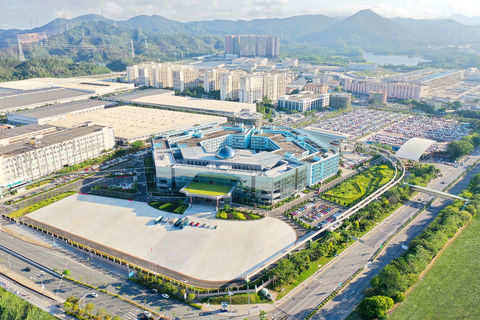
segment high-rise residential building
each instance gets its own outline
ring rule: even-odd
[[[132,65],[134,66],[128,66],[126,67],[127,75],[127,81],[130,83],[137,83],[138,79],[138,66],[136,65]]]
[[[277,79],[277,98],[282,96],[286,95],[286,91],[287,75],[286,73],[278,73],[277,75],[276,73]]]
[[[345,109],[351,106],[351,94],[346,92],[335,92],[330,95],[330,108],[335,109]]]
[[[240,82],[239,101],[245,103],[254,103],[262,100],[262,90],[263,80],[262,76],[258,75],[251,75],[245,76],[240,78]]]
[[[173,73],[173,89],[176,91],[182,91],[187,88],[192,89],[198,87],[200,83],[199,80],[199,71],[192,66],[179,66],[174,68]]]
[[[229,72],[229,70],[222,68],[214,68],[209,70],[205,70],[204,75],[204,86],[205,92],[216,91],[221,89],[221,81],[220,79],[222,74],[225,74]]]
[[[280,42],[280,36],[250,35],[227,35],[225,38],[225,45],[224,43],[225,54],[235,54],[241,57],[261,57],[278,58],[279,54]]]
[[[239,100],[240,81],[240,77],[245,76],[247,72],[240,70],[235,70],[228,73],[224,73],[220,75],[220,100]]]
[[[251,35],[247,35],[249,36],[241,36],[240,41],[240,51],[239,53],[240,57],[256,57],[257,55],[256,49],[257,47],[257,36]]]
[[[311,91],[317,93],[323,94],[327,94],[328,92],[328,86],[327,84],[315,83],[307,83],[304,87],[303,91]]]
[[[161,67],[157,68],[152,71],[153,79],[153,86],[160,89],[165,88],[173,88],[173,67],[169,64],[171,63],[165,63],[167,64],[162,64]]]
[[[263,80],[262,91],[262,97],[265,96],[271,100],[273,101],[277,101],[278,97],[278,78],[277,74],[267,73],[262,75]]]

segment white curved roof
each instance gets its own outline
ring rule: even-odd
[[[426,139],[416,138],[412,138],[405,143],[395,154],[397,157],[414,161],[418,161],[422,155],[430,146],[437,141]]]

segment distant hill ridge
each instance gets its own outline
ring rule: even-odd
[[[123,41],[129,41],[128,37],[141,31],[150,37],[167,36],[182,34],[202,40],[210,39],[210,43],[205,43],[221,50],[221,38],[227,34],[254,34],[281,35],[283,44],[293,41],[300,43],[309,42],[333,48],[369,48],[382,46],[387,47],[409,47],[435,45],[459,45],[480,41],[480,17],[467,17],[460,15],[451,15],[445,19],[435,19],[431,20],[403,18],[397,18],[387,19],[368,9],[362,10],[347,18],[333,18],[322,15],[307,15],[278,19],[258,19],[247,21],[220,20],[198,21],[183,23],[165,18],[157,15],[148,16],[142,15],[123,21],[114,21],[95,14],[84,15],[71,19],[58,18],[42,26],[29,30],[12,29],[8,30],[0,30],[0,47],[16,46],[17,40],[17,35],[23,35],[21,39],[30,39],[34,41],[43,37],[64,36],[67,40],[72,36],[69,30],[76,30],[80,27],[89,31],[94,23],[103,24],[102,31],[107,42],[110,37],[115,37],[116,31],[123,30]],[[457,22],[460,20],[472,24],[479,20],[479,25],[468,25]],[[99,32],[97,40],[103,37]],[[132,33],[126,29],[138,31]],[[79,41],[77,32],[77,36],[74,40]]]

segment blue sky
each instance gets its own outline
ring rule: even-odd
[[[143,14],[147,15],[156,14],[183,22],[197,20],[230,19],[236,20],[241,19],[249,20],[257,18],[281,18],[295,15],[310,14],[323,14],[329,16],[348,16],[362,9],[370,9],[383,16],[390,17],[435,18],[453,13],[459,13],[468,16],[480,16],[480,7],[477,0],[404,0],[363,0],[359,1],[339,0],[334,1],[330,0],[155,0],[76,0],[0,0],[0,29],[17,28],[21,29],[30,28],[31,24],[36,28],[38,19],[39,25],[43,25],[56,18],[65,15],[69,18],[91,13],[101,14],[102,10],[105,17],[116,20],[125,20],[137,14]]]

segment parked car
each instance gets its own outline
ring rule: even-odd
[[[156,293],[159,291],[156,289],[151,289],[151,292]]]
[[[162,293],[162,296],[163,298],[168,299],[169,297],[169,295],[164,293],[163,295]]]
[[[148,311],[144,311],[144,315],[148,317],[151,317],[153,315]]]
[[[98,294],[95,292],[91,292],[90,295],[91,297],[96,298],[98,297]]]

